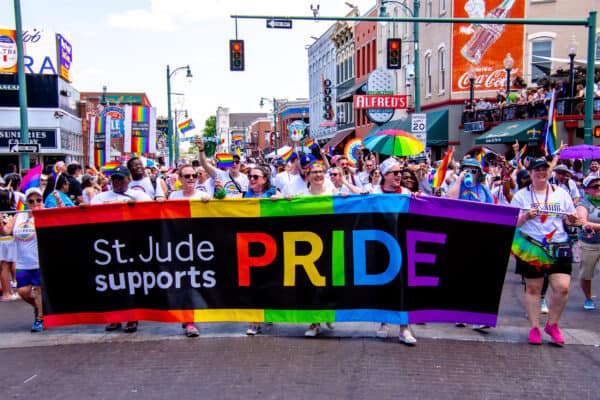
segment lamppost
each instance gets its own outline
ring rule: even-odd
[[[262,108],[264,105],[264,101],[270,102],[273,106],[273,127],[275,136],[275,143],[273,143],[274,151],[275,149],[275,154],[277,155],[278,144],[277,129],[277,111],[278,107],[276,97],[271,100],[267,98],[261,97],[260,99],[259,106]]]
[[[474,84],[476,76],[476,74],[473,68],[471,66],[468,71],[468,76],[470,87],[469,107],[473,112],[474,110],[473,104],[474,100]]]
[[[572,35],[569,45],[568,54],[570,62],[569,67],[569,96],[570,98],[569,103],[570,105],[569,110],[569,114],[573,113],[572,107],[573,109],[574,87],[574,60],[576,53],[577,47],[577,43],[575,39],[575,35]]]
[[[176,165],[176,161],[174,164],[173,151],[173,121],[171,113],[171,77],[178,71],[186,69],[186,77],[189,81],[193,78],[189,65],[176,68],[171,73],[169,64],[166,68],[167,86],[168,108],[168,123],[167,142],[169,158],[169,165]],[[178,140],[176,140],[175,143],[178,148],[179,145]],[[179,152],[177,148],[177,156]]]
[[[29,131],[28,116],[27,89],[25,72],[23,39],[21,15],[21,9],[20,0],[14,0],[15,27],[16,33],[17,57],[17,70],[19,89],[20,124],[20,143],[29,144]],[[30,169],[30,163],[29,154],[26,152],[20,152],[20,166],[22,170]]]
[[[416,114],[420,112],[420,72],[419,49],[419,23],[413,22],[414,62],[414,87],[415,109]],[[414,18],[419,16],[419,6],[420,4],[418,0],[413,0],[413,11],[403,3],[395,0],[381,0],[381,4],[378,17],[383,18],[389,17],[387,14],[385,4],[390,3],[396,4],[402,7],[408,15]]]
[[[514,64],[514,60],[511,55],[510,53],[507,53],[503,61],[503,65],[505,69],[507,74],[506,81],[506,97],[508,103],[508,98],[510,91],[510,75]]]

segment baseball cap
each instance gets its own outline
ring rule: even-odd
[[[553,168],[554,172],[565,173],[571,174],[571,172],[569,168],[565,165],[563,164],[559,164],[554,169]]]
[[[130,177],[130,172],[128,168],[124,166],[118,166],[118,167],[114,169],[111,175],[111,179],[114,177],[119,177],[123,178],[126,177]]]
[[[590,186],[594,181],[600,180],[600,176],[595,176],[591,175],[587,177],[586,177],[583,182],[583,187],[586,188]]]
[[[529,170],[535,169],[540,167],[544,167],[548,168],[549,166],[548,162],[543,158],[539,158],[532,160],[529,164],[527,168]]]
[[[480,163],[474,158],[468,158],[462,161],[461,170],[464,168],[469,167],[473,167],[478,168],[481,172],[482,168],[482,167]]]
[[[300,163],[302,167],[304,167],[309,164],[315,161],[317,159],[313,156],[308,154],[304,154],[300,159]]]
[[[27,191],[25,193],[25,197],[26,199],[30,196],[34,194],[36,194],[40,196],[43,196],[42,192],[39,188],[35,187],[34,187],[27,189]]]
[[[384,175],[393,167],[400,164],[397,160],[391,157],[381,163],[379,168],[382,175]]]
[[[517,174],[517,179],[520,180],[524,180],[530,177],[530,176],[527,170],[523,169],[524,170],[520,170]]]

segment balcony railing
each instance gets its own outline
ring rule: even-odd
[[[550,100],[546,99],[522,104],[518,103],[497,106],[495,103],[491,103],[488,108],[479,108],[476,106],[474,110],[469,108],[465,109],[462,116],[462,123],[481,121],[490,124],[497,122],[519,119],[527,119],[547,117]],[[584,101],[580,98],[561,98],[556,100],[555,104],[557,115],[562,116],[572,116],[583,115],[584,105]],[[600,113],[600,98],[594,98],[594,113]]]

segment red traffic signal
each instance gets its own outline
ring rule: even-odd
[[[230,56],[230,71],[244,71],[245,64],[244,59],[244,40],[229,40]]]
[[[386,53],[387,57],[387,69],[401,69],[401,39],[393,38],[387,38],[387,49]]]

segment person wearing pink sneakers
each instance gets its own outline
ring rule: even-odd
[[[551,290],[548,318],[544,331],[550,336],[552,343],[562,346],[565,342],[558,325],[559,320],[568,298],[572,265],[572,253],[567,232],[563,224],[578,225],[578,219],[571,196],[562,188],[549,184],[549,164],[544,158],[532,160],[528,167],[532,184],[521,189],[514,195],[510,205],[521,208],[517,223],[518,227],[512,247],[512,252],[515,256],[517,270],[525,279],[526,285],[524,302],[530,325],[528,340],[530,344],[538,345],[542,343],[541,333],[539,328],[541,295],[544,274],[548,274]]]

